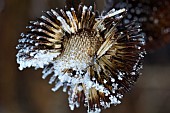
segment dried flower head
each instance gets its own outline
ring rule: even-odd
[[[26,34],[22,33],[22,39],[19,39],[19,43],[17,47],[18,51],[17,57],[17,61],[20,65],[19,69],[21,70],[27,67],[44,68],[42,78],[45,79],[49,75],[51,75],[50,84],[55,83],[55,87],[51,90],[56,91],[62,86],[64,92],[68,91],[69,97],[69,105],[72,111],[75,107],[79,107],[81,102],[88,108],[88,112],[100,112],[104,108],[108,108],[111,104],[116,105],[121,103],[120,100],[125,92],[129,91],[131,87],[139,76],[141,67],[141,61],[145,52],[142,47],[145,43],[141,32],[140,26],[137,26],[134,21],[128,24],[123,24],[122,20],[126,14],[126,10],[122,9],[118,10],[112,9],[107,14],[98,16],[92,10],[92,6],[88,7],[84,5],[79,5],[78,10],[74,10],[74,8],[68,9],[57,9],[45,12],[47,16],[41,16],[40,20],[30,22],[31,26],[26,27],[30,29]]]

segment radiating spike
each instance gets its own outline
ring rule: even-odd
[[[70,25],[70,21],[65,12],[61,9],[60,10],[60,11],[65,19],[68,25],[69,23]]]
[[[106,16],[104,16],[104,18],[109,18],[117,15],[120,14],[126,11],[126,9],[123,8],[123,9],[117,10],[117,11],[114,11],[114,8],[113,11],[112,10]],[[114,11],[114,12],[113,11]]]
[[[102,31],[106,28],[105,27],[103,24],[104,20],[100,20],[98,21],[94,24],[93,29],[99,29],[97,30]]]
[[[56,80],[57,76],[54,75],[50,78],[49,83],[50,84],[51,84]]]
[[[89,67],[88,69],[88,73],[91,79],[96,76],[95,75],[93,68],[92,70],[92,67]]]
[[[71,34],[71,30],[70,26],[66,23],[65,19],[64,19],[60,16],[58,16],[57,19],[58,20],[61,22],[63,30],[64,30],[70,34]]]
[[[67,16],[69,17],[72,28],[71,31],[72,29],[72,33],[73,33],[77,32],[77,26],[75,21],[70,11],[66,11]]]
[[[43,22],[38,23],[40,26],[43,26],[52,31],[55,31],[57,29]],[[58,29],[57,30],[58,30]]]
[[[43,36],[37,36],[37,40],[42,39],[44,39],[54,43],[60,43],[63,42],[59,39],[54,39]]]
[[[97,58],[99,58],[106,53],[109,49],[110,47],[111,49],[111,47],[114,43],[113,42],[114,40],[112,38],[113,35],[111,36],[106,37],[106,40],[105,41],[101,46],[97,52]],[[113,33],[114,33],[114,32],[113,31]]]
[[[54,18],[55,14],[54,16],[53,13],[51,11],[47,11],[45,12],[49,17]]]
[[[48,18],[44,16],[41,16],[42,19],[45,20],[51,24],[57,29],[61,29],[60,28],[57,24],[53,22]]]
[[[92,7],[91,5],[88,9],[88,11],[86,17],[86,23],[83,25],[87,28],[89,28],[89,21],[91,14]]]
[[[104,39],[105,38],[106,39],[111,36],[112,37],[114,38],[115,30],[115,26],[112,26],[111,30],[110,28],[109,30],[105,35]]]
[[[54,10],[52,8],[51,11],[53,14],[54,15],[57,17],[60,15]]]
[[[78,21],[74,8],[71,8],[71,10],[75,23],[76,21],[76,26],[77,28],[75,29],[78,29]]]
[[[87,12],[87,7],[85,6],[83,6],[82,14],[81,19],[80,26],[79,30],[80,29],[85,27],[83,26],[86,18],[85,19],[86,10]]]
[[[58,81],[55,86],[56,87],[52,88],[52,92],[53,90],[54,92],[58,90],[62,85],[63,87],[63,83],[59,81]]]
[[[84,14],[84,19],[82,25],[83,23],[82,27],[83,25],[83,28],[86,28],[87,23],[88,19],[87,14],[88,16],[87,12],[88,14],[88,9],[85,5],[83,8],[83,14],[84,12],[83,16]]]
[[[54,47],[56,49],[61,48],[63,46],[60,44],[55,44]]]
[[[93,26],[95,22],[95,14],[96,13],[92,12],[92,15],[89,21],[89,27],[92,28],[93,28]]]
[[[64,83],[63,88],[63,92],[66,92],[68,87],[66,83]]]
[[[43,29],[39,28],[40,29],[31,29],[32,32],[39,32],[44,33],[52,37],[56,37],[56,35],[49,32]]]

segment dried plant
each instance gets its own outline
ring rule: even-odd
[[[142,62],[145,52],[143,48],[145,41],[139,25],[137,25],[135,21],[131,21],[125,24],[124,20],[128,14],[125,8],[117,9],[119,10],[112,9],[105,14],[98,15],[94,7],[81,4],[72,7],[68,6],[63,9],[53,9],[45,12],[45,16],[41,16],[38,20],[30,22],[27,33],[22,33],[17,47],[18,51],[17,58],[17,63],[20,64],[19,70],[21,70],[27,67],[43,68],[43,79],[50,75],[51,77],[49,81],[50,84],[54,83],[55,87],[51,90],[56,91],[62,86],[64,92],[68,91],[69,99],[69,105],[72,111],[75,107],[79,107],[82,102],[88,109],[88,113],[93,112],[99,112],[103,109],[110,107],[111,104],[115,105],[120,104],[124,93],[130,90],[131,86],[135,83],[140,74],[140,70],[142,67]]]

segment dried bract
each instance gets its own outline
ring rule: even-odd
[[[77,12],[74,8],[68,9],[58,9],[47,11],[45,16],[43,16],[36,21],[31,21],[29,26],[26,28],[30,29],[26,34],[22,33],[22,39],[20,39],[17,47],[18,51],[17,57],[17,61],[20,65],[19,70],[27,67],[44,68],[42,78],[45,79],[49,75],[51,75],[50,84],[55,83],[55,87],[51,90],[56,91],[62,86],[64,92],[68,91],[69,97],[69,105],[72,111],[76,106],[78,108],[82,102],[88,109],[88,112],[100,112],[104,108],[108,108],[111,104],[116,105],[121,103],[120,100],[125,92],[129,91],[131,87],[137,79],[140,73],[139,71],[142,67],[142,61],[145,52],[142,47],[145,43],[143,36],[140,32],[141,31],[140,26],[137,26],[134,20],[128,24],[122,24],[122,20],[126,14],[126,10],[124,9],[117,10],[113,9],[106,14],[97,17],[95,12],[92,11],[92,7],[87,7],[84,5],[79,5]]]

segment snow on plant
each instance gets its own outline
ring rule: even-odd
[[[20,64],[19,69],[22,70],[27,67],[43,68],[42,77],[44,80],[47,76],[51,76],[49,82],[50,84],[55,83],[53,91],[57,91],[62,86],[64,92],[68,92],[69,98],[69,105],[72,111],[75,107],[79,107],[82,102],[87,109],[87,113],[95,112],[99,112],[103,109],[110,107],[111,104],[115,105],[120,104],[124,93],[130,90],[131,87],[137,79],[140,74],[140,70],[142,67],[142,61],[145,52],[143,48],[145,42],[139,26],[135,24],[135,20],[125,25],[122,21],[126,14],[126,9],[121,9],[117,10],[113,9],[104,15],[97,15],[92,6],[88,7],[84,5],[79,5],[78,10],[71,8],[67,10],[59,9],[52,9],[49,11],[45,11],[46,15],[41,16],[37,21],[31,21],[29,26],[26,27],[29,29],[27,33],[22,33],[17,48],[18,51],[17,56],[17,63]]]

